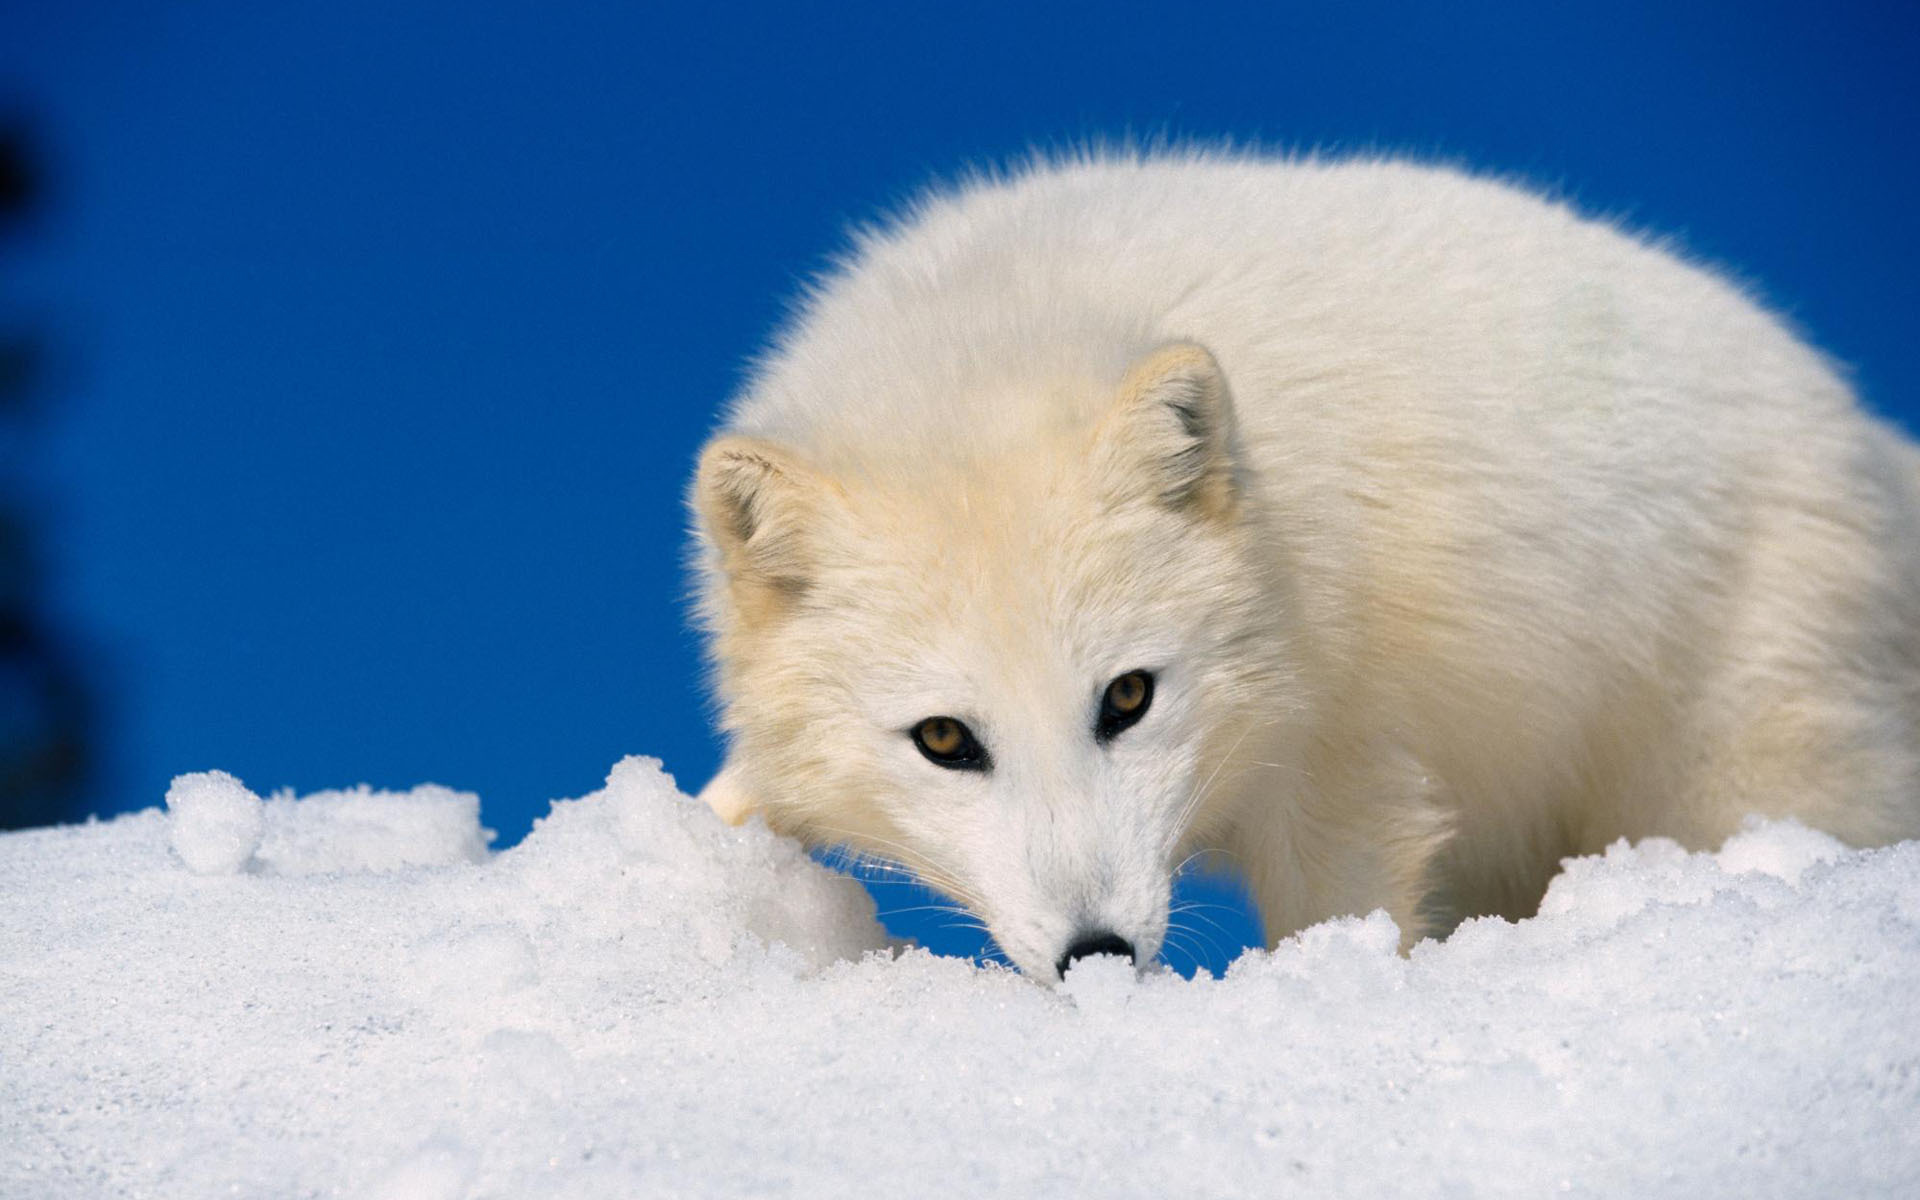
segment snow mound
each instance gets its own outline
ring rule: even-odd
[[[306,875],[348,871],[389,872],[414,866],[447,866],[485,861],[494,833],[479,826],[479,797],[429,785],[404,793],[379,792],[363,786],[354,790],[317,793],[297,800],[290,794],[280,793],[264,803],[265,831],[257,857],[259,869],[271,874]]]
[[[0,1196],[344,1195],[425,1198],[756,1194],[1496,1196],[1911,1195],[1920,1150],[1920,842],[1862,853],[1793,824],[1754,825],[1712,855],[1653,840],[1570,862],[1533,921],[1477,920],[1403,958],[1385,915],[1330,922],[1236,964],[1225,978],[1134,977],[1117,959],[1082,960],[1056,992],[1006,971],[889,947],[864,890],[758,826],[730,828],[678,793],[652,760],[626,759],[593,796],[560,803],[520,846],[490,855],[474,798],[435,788],[260,800],[229,775],[182,776],[160,809],[102,823],[0,837]]]
[[[170,815],[171,846],[189,870],[206,875],[235,873],[245,868],[260,847],[264,828],[263,807],[259,798],[245,788],[235,777],[221,770],[180,776],[173,781],[164,800]]]
[[[391,871],[410,866],[433,866],[484,861],[494,833],[478,826],[479,798],[429,784],[404,794],[367,789],[318,793],[299,800],[284,793],[264,802],[228,772],[214,771],[177,776],[166,794],[171,848],[190,870],[207,876],[248,871],[270,874],[309,875],[345,871]]]

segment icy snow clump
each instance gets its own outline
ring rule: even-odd
[[[0,835],[0,1196],[222,1195],[463,1198],[794,1195],[1483,1196],[1912,1195],[1920,1160],[1920,842],[1862,853],[1794,824],[1756,824],[1710,855],[1655,839],[1570,862],[1532,921],[1477,920],[1403,958],[1385,915],[1332,921],[1237,963],[1224,979],[1134,974],[1119,960],[1085,960],[1053,991],[1007,971],[889,946],[864,890],[758,825],[731,829],[679,793],[653,760],[626,759],[593,796],[560,803],[519,847],[491,854],[474,798],[438,788],[259,799],[228,775],[182,776],[159,809],[101,824]]]
[[[249,863],[260,846],[264,825],[262,802],[235,777],[221,770],[178,776],[169,787],[165,802],[170,815],[171,846],[184,864],[194,872],[207,875],[237,873]]]

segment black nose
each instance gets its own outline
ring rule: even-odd
[[[1110,931],[1098,930],[1077,937],[1055,964],[1062,979],[1073,963],[1081,958],[1105,954],[1118,956],[1133,961],[1135,953],[1133,944]]]

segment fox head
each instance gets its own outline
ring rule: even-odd
[[[1119,380],[1087,380],[1049,411],[1086,414],[998,441],[931,430],[874,431],[855,448],[721,434],[704,449],[691,499],[701,540],[704,615],[731,748],[724,792],[730,820],[757,809],[776,830],[895,863],[970,907],[1013,963],[1040,980],[1058,980],[1074,957],[1108,951],[1151,963],[1166,939],[1172,873],[1220,820],[1222,771],[1254,725],[1270,719],[1287,677],[1269,564],[1254,554],[1230,388],[1210,352],[1182,342],[1143,354]]]

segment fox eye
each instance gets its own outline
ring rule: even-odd
[[[1097,739],[1103,742],[1110,740],[1140,720],[1147,712],[1152,702],[1154,678],[1150,672],[1135,670],[1117,677],[1105,688],[1095,729]]]
[[[986,752],[965,724],[951,717],[938,716],[924,719],[912,728],[911,735],[916,746],[928,760],[944,768],[959,770],[986,770],[990,764]]]

